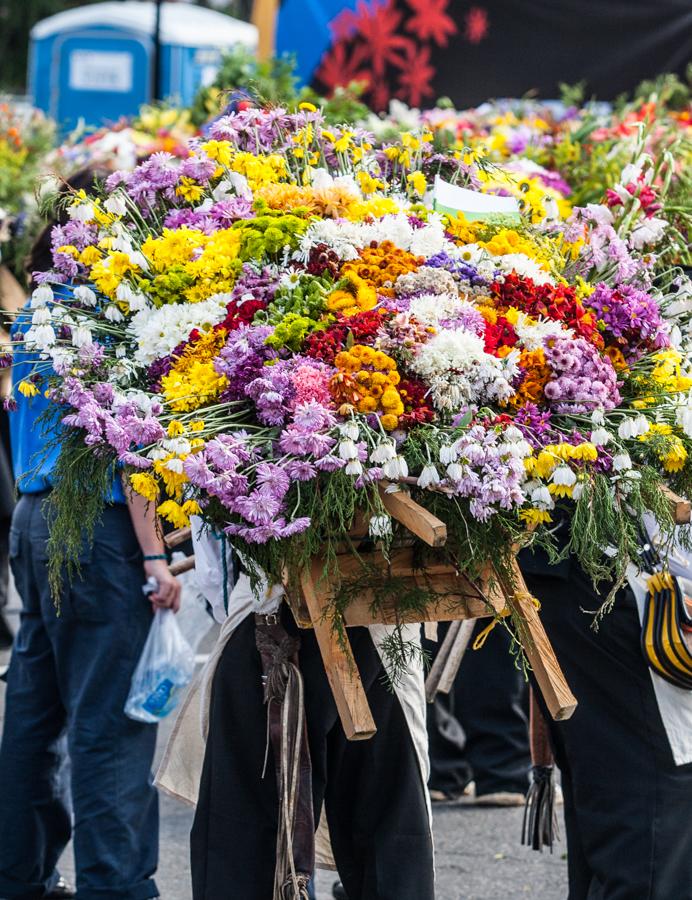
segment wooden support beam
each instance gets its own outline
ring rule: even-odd
[[[426,509],[414,501],[407,492],[398,486],[389,486],[389,488],[380,488],[380,495],[385,508],[393,518],[431,547],[441,547],[447,542],[447,528],[445,524]]]
[[[195,568],[195,558],[193,554],[171,564],[169,568],[170,573],[175,576],[182,574]]]
[[[664,487],[663,491],[671,505],[671,512],[676,525],[684,525],[689,524],[692,519],[692,502],[682,498],[669,489]]]
[[[347,637],[345,647],[340,644],[330,622],[323,616],[327,598],[322,587],[323,563],[317,559],[301,576],[302,589],[317,640],[344,731],[348,740],[361,740],[370,738],[376,733],[376,728],[362,682]]]
[[[463,658],[466,652],[475,628],[476,622],[474,618],[462,621],[442,672],[437,688],[438,693],[449,694],[451,691]]]
[[[425,685],[426,699],[428,703],[433,703],[439,690],[439,684],[449,660],[451,651],[461,629],[461,621],[452,621],[443,640],[439,648],[425,681]]]
[[[168,533],[164,537],[164,542],[169,549],[173,549],[191,538],[191,527],[187,526],[187,527],[180,528]]]
[[[522,644],[545,702],[553,719],[559,721],[570,718],[577,706],[577,701],[569,687],[541,621],[517,562],[514,566],[514,590],[507,584],[506,589],[510,607],[517,611],[523,619],[525,633],[522,636]]]

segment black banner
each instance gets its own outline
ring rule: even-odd
[[[521,96],[531,91],[546,99],[559,96],[559,84],[585,81],[587,95],[609,100],[636,87],[642,80],[666,72],[683,73],[692,56],[692,2],[686,0],[475,0],[355,0],[327,19],[331,45],[326,47],[312,75],[314,85],[324,93],[357,78],[368,81],[367,101],[382,110],[394,96],[413,106],[430,106],[441,96],[449,96],[458,108],[473,106],[489,98]]]

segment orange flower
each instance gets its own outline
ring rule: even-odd
[[[391,241],[384,241],[377,246],[364,248],[360,253],[360,260],[354,260],[344,264],[341,271],[342,277],[354,277],[366,280],[382,296],[394,297],[394,284],[399,276],[416,270],[423,264],[424,260],[396,247]]]
[[[525,376],[515,393],[508,402],[515,407],[520,407],[528,403],[540,403],[543,399],[543,389],[550,377],[551,373],[545,359],[544,351],[540,348],[532,351],[523,350],[520,356],[519,365]]]
[[[386,354],[366,345],[355,344],[350,350],[339,352],[334,361],[338,371],[330,380],[330,389],[332,396],[337,404],[349,404],[362,414],[380,413],[383,427],[389,431],[397,427],[398,419],[404,412],[404,404],[396,386],[401,380],[394,360]]]

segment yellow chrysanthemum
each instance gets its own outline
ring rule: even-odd
[[[553,522],[549,511],[536,508],[529,508],[524,510],[520,511],[519,516],[520,519],[531,527],[535,527],[541,524]]]
[[[23,379],[18,385],[18,390],[24,397],[31,398],[39,394],[39,390],[36,385],[29,381]]]
[[[194,343],[188,346],[169,372],[161,381],[163,396],[175,412],[182,412],[197,409],[216,399],[228,384],[226,377],[217,373],[214,367],[214,359],[225,342],[226,334],[223,330],[209,332]]]
[[[204,194],[204,188],[196,182],[193,178],[186,176],[182,176],[175,192],[179,196],[191,203],[197,203]]]
[[[159,489],[157,481],[150,473],[144,472],[138,472],[130,475],[129,481],[134,491],[144,497],[150,502],[154,502],[158,499]]]
[[[109,297],[114,298],[118,287],[127,274],[140,272],[139,267],[132,262],[126,253],[119,251],[112,251],[98,261],[91,267],[91,278],[99,291]]]
[[[182,227],[175,230],[164,228],[161,236],[157,238],[147,237],[142,246],[142,253],[158,272],[163,272],[173,266],[186,263],[193,259],[196,251],[208,243],[208,237],[200,231],[186,227]]]
[[[88,246],[80,253],[80,262],[86,266],[91,267],[101,259],[101,253],[98,248],[92,246]]]
[[[177,501],[169,499],[160,504],[157,508],[157,511],[160,516],[177,528],[185,527],[189,525],[189,518],[182,507]]]
[[[427,189],[427,181],[424,175],[421,171],[411,172],[407,177],[407,182],[419,197],[423,197]]]
[[[170,438],[174,438],[183,435],[185,432],[185,427],[181,421],[173,419],[169,424],[167,428],[167,433]]]

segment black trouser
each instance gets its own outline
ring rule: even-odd
[[[345,739],[313,632],[301,631],[300,668],[304,678],[306,714],[313,771],[313,792],[316,823],[324,803],[338,873],[351,900],[433,900],[432,849],[423,783],[408,728],[399,702],[384,682],[381,661],[366,629],[349,629],[349,636],[378,730],[371,740],[350,742]],[[260,657],[256,649],[254,618],[248,617],[233,634],[222,655],[213,683],[209,732],[197,809],[191,837],[193,900],[225,900],[234,896],[246,900],[269,900],[272,895],[278,811],[277,789],[271,757],[266,776],[262,778],[266,739],[266,712],[262,698]],[[287,630],[295,632],[293,624],[285,621]]]
[[[542,602],[541,617],[569,684],[579,704],[571,720],[550,725],[557,763],[561,769],[564,794],[569,872],[569,900],[692,900],[692,765],[675,766],[640,645],[641,628],[634,598],[629,588],[620,592],[612,612],[604,616],[598,631],[592,630],[593,612],[602,601],[578,566],[572,563],[566,580],[546,575],[527,575],[527,586]]]
[[[473,638],[490,623],[488,619],[480,619],[462,662],[452,692],[447,696],[439,694],[434,704],[428,706],[428,728],[431,768],[430,787],[451,794],[461,793],[468,782],[475,779],[477,795],[504,791],[524,793],[527,789],[530,760],[527,717],[523,708],[527,685],[510,651],[511,637],[500,623],[493,629],[482,648],[472,650]]]

